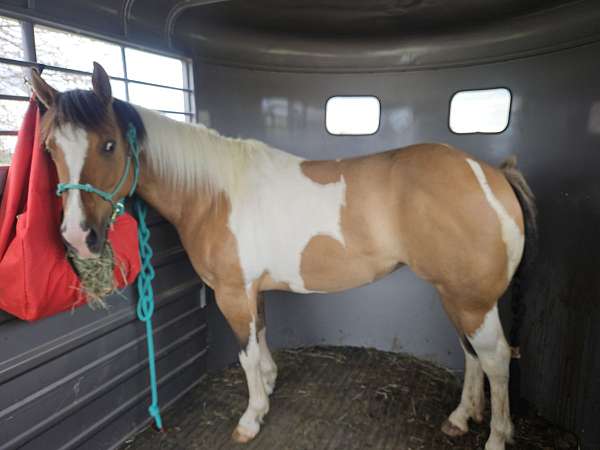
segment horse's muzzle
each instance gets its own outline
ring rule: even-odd
[[[68,249],[82,259],[87,259],[99,257],[106,240],[106,227],[99,226],[95,226],[84,223],[76,230],[68,230],[64,227],[61,228],[62,239]]]

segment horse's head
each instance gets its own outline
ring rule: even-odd
[[[134,181],[129,145],[126,136],[129,119],[122,111],[132,107],[112,98],[110,80],[104,69],[95,62],[92,80],[93,91],[75,90],[59,92],[46,83],[37,71],[32,70],[32,87],[38,99],[45,107],[41,125],[43,141],[55,164],[59,181],[59,191],[62,197],[64,215],[60,230],[65,243],[82,258],[96,257],[101,251],[105,242],[107,230],[113,219],[117,202],[129,193]]]

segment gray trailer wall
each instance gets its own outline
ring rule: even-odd
[[[600,223],[598,172],[600,90],[599,79],[600,6],[596,0],[562,0],[522,2],[517,0],[454,1],[449,9],[446,2],[375,2],[366,9],[362,0],[332,2],[260,0],[246,1],[113,0],[0,0],[0,9],[17,17],[59,23],[126,42],[195,56],[199,118],[226,134],[257,138],[305,157],[322,159],[363,154],[422,141],[448,141],[495,165],[513,152],[538,197],[542,248],[533,285],[528,292],[523,355],[524,393],[545,416],[579,433],[584,440],[583,448],[600,449],[600,431],[596,423],[600,408],[600,337],[597,325],[600,315],[598,264],[600,249],[597,233]],[[268,296],[267,311],[271,341],[277,346],[319,343],[365,345],[412,352],[460,369],[463,361],[455,337],[432,290],[405,269],[371,286],[330,296],[299,296],[275,293]],[[52,358],[35,356],[59,335],[66,342],[81,329],[102,329],[101,316],[89,316],[82,310],[80,318],[55,318],[38,325],[39,330],[11,321],[0,324],[0,335],[13,346],[0,348],[9,364],[0,366],[0,383],[15,383],[34,368],[18,362],[30,358],[39,368]],[[506,86],[513,92],[512,118],[508,130],[500,135],[454,135],[447,129],[448,100],[456,90]],[[381,130],[372,137],[332,137],[324,131],[324,107],[327,97],[338,94],[370,94],[380,97],[383,113]],[[34,440],[28,424],[9,424],[20,405],[35,409],[39,404],[28,402],[53,389],[69,372],[55,373],[30,391],[12,386],[2,392],[0,409],[12,435]],[[206,311],[213,339],[207,363],[214,368],[236,358],[237,345],[213,303]],[[99,358],[122,344],[114,334],[97,334],[89,351]],[[45,407],[52,419],[43,426],[50,433],[53,426],[69,440],[68,424],[54,414],[49,401]],[[163,279],[179,283],[179,264],[174,272],[164,272]],[[65,361],[74,347],[60,347]],[[129,326],[133,326],[133,311],[128,303]],[[174,47],[167,45],[173,29]],[[117,329],[122,322],[108,319]],[[195,351],[202,352],[202,340]]]
[[[32,323],[23,322],[0,312],[0,449],[105,449],[117,446],[133,433],[149,424],[148,408],[150,401],[145,325],[137,319],[135,310],[137,295],[132,287],[108,300],[108,309],[93,311],[86,306]],[[197,384],[206,370],[207,344],[206,313],[201,304],[201,283],[191,267],[172,227],[156,216],[151,220],[152,244],[155,252],[154,263],[157,275],[154,284],[157,307],[153,318],[160,407],[165,408]]]
[[[494,165],[512,154],[518,155],[520,166],[538,198],[541,247],[536,278],[527,296],[528,314],[524,331],[524,393],[545,415],[588,437],[591,448],[599,448],[600,437],[594,428],[600,406],[600,336],[595,326],[600,320],[598,262],[600,258],[600,243],[597,237],[600,221],[598,171],[600,164],[600,131],[599,126],[600,86],[598,82],[600,43],[552,53],[503,62],[458,68],[391,73],[341,74],[268,72],[206,64],[197,66],[198,109],[208,123],[226,135],[257,138],[306,158],[325,159],[359,155],[424,141],[438,141],[451,143]],[[462,368],[462,352],[432,288],[415,277],[408,269],[404,269],[371,285],[336,295],[300,295],[273,293],[267,294],[267,316],[270,341],[277,347],[320,344],[373,346],[384,350],[405,351],[434,360],[454,369]],[[498,135],[454,135],[448,128],[449,99],[457,90],[502,87],[510,88],[514,100],[508,130]],[[324,105],[329,96],[365,94],[378,96],[382,106],[381,128],[374,136],[338,137],[329,135],[324,128]]]
[[[134,286],[108,300],[108,310],[92,311],[87,306],[33,323],[27,323],[0,312],[0,449],[108,449],[120,445],[126,438],[150,423],[148,408],[150,400],[145,327],[136,317],[137,294]],[[156,307],[153,319],[160,407],[167,407],[195,386],[206,371],[207,351],[207,333],[206,311],[201,302],[202,283],[191,266],[173,227],[154,213],[149,221],[156,273],[154,284]],[[145,49],[168,50],[162,31],[163,19],[173,4],[162,2],[140,8],[143,19],[131,12],[132,1],[111,0],[107,2],[0,0],[0,14],[26,20],[30,19],[53,26],[64,26],[121,42],[143,45]],[[127,33],[123,29],[125,12],[131,20]],[[0,196],[6,171],[0,168]]]

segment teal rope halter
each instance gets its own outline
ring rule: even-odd
[[[139,247],[142,265],[137,280],[138,297],[137,314],[139,320],[144,322],[146,327],[149,373],[150,379],[151,403],[148,409],[150,415],[154,420],[157,428],[162,430],[162,421],[158,401],[158,391],[155,360],[155,354],[152,324],[152,316],[154,309],[154,298],[152,284],[155,274],[151,261],[153,253],[149,244],[150,232],[146,223],[147,207],[141,198],[137,197],[134,205],[138,218],[138,229]],[[130,122],[127,132],[127,139],[130,150],[124,171],[115,188],[109,193],[96,188],[89,184],[67,183],[58,183],[56,194],[59,196],[67,190],[75,189],[96,194],[104,200],[112,204],[111,224],[115,221],[117,216],[122,215],[125,209],[124,203],[126,199],[115,201],[114,196],[118,194],[128,177],[131,167],[131,163],[133,159],[133,182],[127,197],[131,197],[135,192],[139,179],[139,146],[135,127]]]
[[[99,189],[90,184],[70,183],[61,183],[57,184],[56,196],[60,196],[66,191],[74,189],[96,194],[104,200],[110,203],[112,207],[112,213],[110,223],[114,223],[116,217],[122,214],[125,210],[124,203],[124,199],[115,202],[114,197],[119,192],[128,178],[131,167],[131,162],[133,158],[133,183],[127,196],[131,197],[135,191],[139,180],[139,146],[137,140],[137,135],[135,127],[130,123],[128,127],[127,138],[130,149],[126,162],[125,168],[123,173],[115,187],[110,193]]]

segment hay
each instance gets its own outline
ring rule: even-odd
[[[91,309],[108,309],[104,298],[117,290],[117,286],[113,276],[114,264],[114,260],[112,248],[109,242],[106,242],[99,257],[90,259],[82,259],[69,249],[67,255],[81,281],[81,291],[85,296],[87,302]]]
[[[490,410],[486,410],[484,424],[470,423],[470,432],[461,437],[449,438],[440,431],[440,426],[457,405],[461,395],[461,384],[455,374],[435,364],[409,355],[384,352],[372,349],[345,347],[311,347],[276,351],[273,356],[279,368],[276,388],[271,396],[270,409],[259,434],[254,441],[242,447],[229,438],[249,402],[245,373],[238,363],[222,370],[204,374],[194,388],[163,413],[165,433],[156,433],[151,427],[126,444],[121,450],[151,450],[180,449],[261,450],[266,449],[289,450],[333,449],[354,450],[434,450],[483,449],[489,434]],[[515,445],[507,448],[521,450],[577,450],[577,438],[534,415],[515,416]]]

